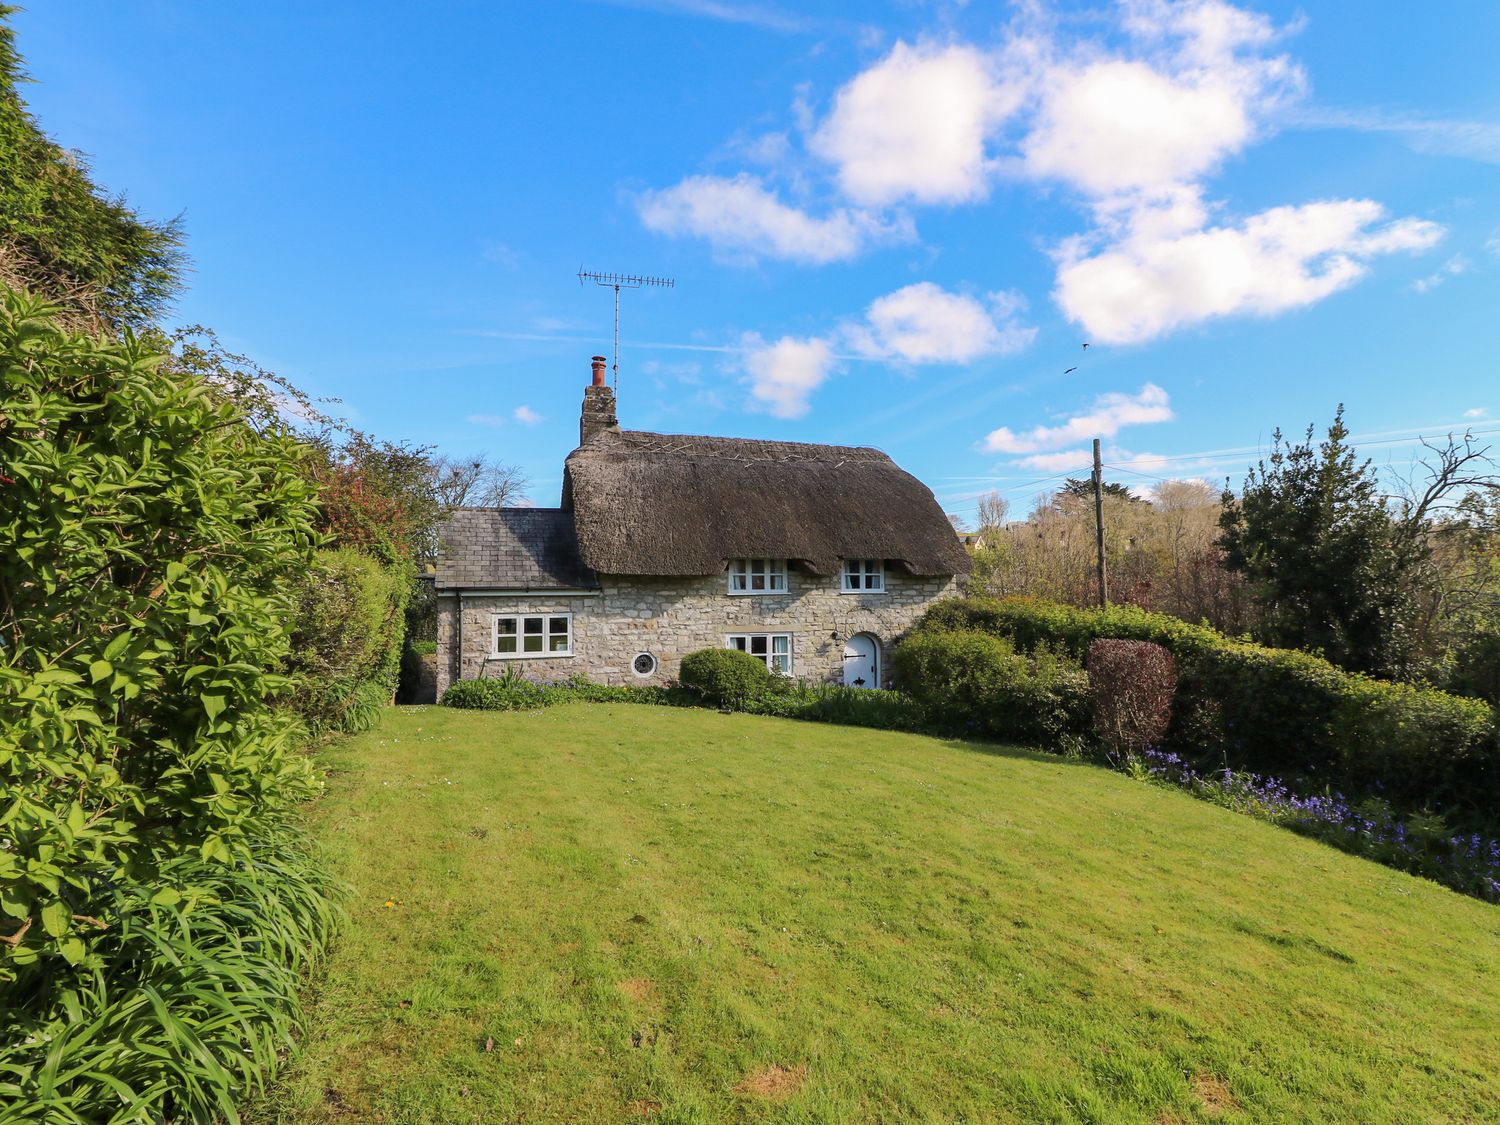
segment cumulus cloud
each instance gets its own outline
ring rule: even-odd
[[[515,420],[525,425],[535,425],[543,422],[543,417],[527,405],[521,405],[514,408],[513,415]]]
[[[1336,200],[1267,210],[1236,224],[1217,226],[1174,223],[1149,210],[1133,218],[1117,241],[1096,253],[1087,253],[1080,242],[1066,244],[1061,251],[1054,297],[1065,314],[1083,326],[1095,340],[1119,344],[1138,343],[1202,320],[1236,314],[1270,315],[1311,304],[1349,286],[1369,272],[1368,260],[1381,254],[1428,249],[1442,237],[1443,228],[1429,221],[1409,218],[1384,223],[1385,210],[1372,200]]]
[[[864,323],[846,326],[844,333],[849,346],[859,354],[873,358],[887,358],[913,364],[946,363],[968,363],[985,355],[1018,353],[1033,341],[1038,329],[1020,323],[1017,317],[1025,307],[1024,299],[1012,292],[988,293],[985,304],[974,297],[948,291],[931,282],[918,282],[877,299],[867,308]]]
[[[1482,419],[1487,417],[1489,412],[1487,407],[1476,407],[1464,411],[1463,416],[1468,419]]]
[[[1093,437],[1110,438],[1126,427],[1170,421],[1174,417],[1167,392],[1155,384],[1147,383],[1134,395],[1112,391],[1098,396],[1088,410],[1069,417],[1056,426],[1039,426],[1019,434],[1006,427],[994,430],[981,442],[984,452],[1027,455],[1033,458],[1026,464],[1041,468],[1050,467],[1039,454],[1059,453],[1067,446]]]
[[[913,46],[900,42],[881,60],[858,75],[836,94],[831,112],[809,139],[812,152],[835,166],[838,184],[850,199],[867,206],[887,205],[905,199],[926,203],[960,203],[984,197],[988,188],[987,135],[1020,106],[1025,88],[995,78],[988,58],[974,46]]]
[[[748,333],[741,339],[744,350],[743,362],[750,386],[753,405],[777,417],[790,419],[804,416],[810,408],[809,397],[827,378],[834,368],[835,357],[829,341],[817,337],[802,339],[785,336],[773,343],[768,343],[756,333]]]
[[[669,189],[644,193],[637,202],[640,216],[647,229],[675,237],[684,235],[705,238],[723,258],[750,262],[763,256],[813,265],[851,259],[875,244],[910,240],[916,234],[909,218],[902,216],[887,218],[862,210],[841,208],[820,219],[785,203],[757,177],[743,173],[732,178],[705,175],[688,177]]]

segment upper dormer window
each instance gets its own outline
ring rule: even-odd
[[[844,561],[841,591],[847,593],[885,592],[883,559],[849,559]]]
[[[787,567],[785,559],[741,559],[731,561],[728,570],[728,592],[733,595],[749,595],[787,592]]]

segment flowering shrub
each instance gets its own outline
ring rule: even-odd
[[[1375,798],[1353,803],[1339,792],[1326,796],[1298,796],[1279,780],[1244,771],[1199,772],[1175,753],[1147,748],[1137,768],[1149,778],[1180,787],[1215,804],[1296,830],[1352,853],[1439,882],[1455,890],[1493,902],[1500,902],[1500,840],[1454,833],[1438,818],[1430,815],[1400,819],[1385,801]]]
[[[1170,652],[1161,645],[1144,641],[1097,639],[1089,645],[1087,652],[1094,730],[1106,752],[1120,757],[1140,752],[1150,745],[1159,744],[1167,729],[1177,685],[1176,665]]]

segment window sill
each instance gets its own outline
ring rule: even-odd
[[[726,591],[727,595],[731,597],[777,596],[786,596],[790,591],[783,589],[781,590],[754,590],[738,591],[732,590]]]
[[[878,595],[883,596],[888,592],[884,589],[865,589],[861,590],[839,589],[840,595]]]
[[[485,658],[489,660],[498,660],[503,661],[571,658],[576,654],[569,652],[517,653],[502,653],[492,652]]]

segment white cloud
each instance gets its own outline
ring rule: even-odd
[[[1047,473],[1070,473],[1075,471],[1091,471],[1092,450],[1082,449],[1071,449],[1055,452],[1031,454],[1017,459],[1014,463],[1021,467]]]
[[[1496,228],[1498,229],[1489,237],[1484,245],[1484,249],[1488,252],[1495,255],[1500,256],[1500,228]]]
[[[967,363],[986,355],[1011,354],[1027,347],[1036,336],[1037,328],[1021,324],[1016,318],[1026,303],[1015,293],[999,292],[987,295],[988,307],[972,296],[949,292],[931,282],[918,282],[879,298],[868,307],[864,324],[846,326],[844,336],[858,354],[873,358],[887,358],[915,364],[942,363]]]
[[[468,414],[466,419],[470,424],[494,427],[499,427],[507,424],[507,419],[502,416],[490,414],[476,414]]]
[[[1468,419],[1482,419],[1487,417],[1489,413],[1488,408],[1482,407],[1476,407],[1464,411],[1463,416]]]
[[[837,93],[831,112],[810,138],[810,150],[835,166],[839,185],[850,199],[868,206],[887,205],[907,198],[926,203],[960,203],[984,197],[987,190],[986,136],[1019,105],[1023,89],[995,80],[990,60],[976,48],[960,45],[942,47],[898,42],[887,56],[855,77]]]
[[[646,228],[671,236],[689,235],[706,239],[722,257],[749,262],[762,256],[819,265],[852,258],[873,244],[910,240],[916,235],[909,218],[898,216],[887,219],[865,211],[840,208],[821,219],[786,204],[758,178],[744,173],[730,179],[708,175],[688,177],[669,189],[647,192],[637,201],[640,216]]]
[[[1062,247],[1054,297],[1063,311],[1102,343],[1137,343],[1210,318],[1235,314],[1269,315],[1314,303],[1354,283],[1368,272],[1367,260],[1381,254],[1428,249],[1442,237],[1443,227],[1428,221],[1409,218],[1381,224],[1386,214],[1379,204],[1369,200],[1336,200],[1267,210],[1233,226],[1194,226],[1147,209],[1133,219],[1115,244],[1090,256],[1079,241]]]
[[[1417,279],[1412,285],[1413,290],[1419,293],[1426,293],[1452,277],[1458,276],[1467,271],[1471,264],[1467,258],[1462,255],[1453,255],[1439,269],[1424,277]]]
[[[1136,395],[1112,392],[1099,395],[1087,411],[1071,416],[1057,426],[1039,426],[1018,435],[1006,426],[992,431],[980,445],[985,452],[1030,455],[1056,452],[1079,441],[1096,437],[1112,438],[1124,427],[1170,421],[1173,417],[1167,392],[1155,384],[1146,383]],[[1037,457],[1036,462],[1026,461],[1031,467],[1045,468]]]
[[[797,339],[786,335],[770,345],[756,333],[748,333],[741,339],[745,352],[743,361],[750,385],[753,405],[781,418],[798,418],[808,413],[810,396],[826,379],[832,371],[836,359],[828,341],[820,338]]]
[[[521,405],[514,408],[513,415],[516,421],[528,426],[538,424],[543,421],[543,417],[527,405]]]

